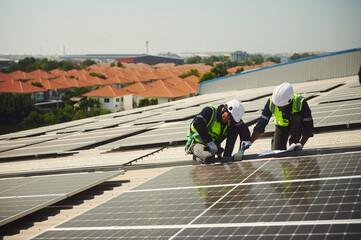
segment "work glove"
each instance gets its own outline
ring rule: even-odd
[[[212,141],[207,144],[210,152],[211,152],[212,155],[214,155],[218,152],[218,148],[217,145],[213,142],[215,141]]]
[[[242,141],[241,146],[241,150],[245,151],[246,150],[251,146],[251,142],[249,141]]]
[[[241,161],[243,158],[244,151],[240,149],[233,157],[234,161]]]
[[[303,147],[304,146],[300,143],[296,143],[296,145],[294,149],[294,151],[302,151]]]

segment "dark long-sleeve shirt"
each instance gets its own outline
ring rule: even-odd
[[[313,120],[310,108],[306,100],[303,100],[302,109],[301,108],[302,120],[302,135],[308,137],[312,137],[313,135]],[[254,132],[259,132],[263,133],[265,132],[265,128],[267,125],[272,115],[272,113],[269,108],[270,103],[270,99],[269,99],[266,104],[262,112],[262,114],[258,121],[258,122],[254,128]],[[292,115],[292,104],[289,104],[286,108],[282,110],[282,116],[285,120],[286,119],[290,120]]]
[[[194,121],[193,125],[199,134],[203,141],[207,143],[212,141],[212,136],[208,133],[207,124],[211,120],[212,114],[212,109],[209,107],[205,107],[197,116]],[[228,135],[232,135],[231,131],[237,132],[239,136],[241,141],[250,141],[250,132],[246,124],[241,120],[239,123],[231,122],[228,129]],[[219,105],[216,112],[217,121],[221,123],[222,133],[227,124],[222,122],[222,114],[221,112],[224,105]],[[225,156],[230,155],[233,149],[236,139],[232,139],[230,143],[228,137],[227,140],[225,152]]]

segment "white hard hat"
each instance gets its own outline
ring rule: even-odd
[[[293,88],[291,84],[289,83],[282,83],[281,85],[277,86],[272,95],[272,100],[275,105],[279,107],[282,107],[287,105],[292,102],[292,101],[294,94]]]
[[[227,107],[227,111],[231,114],[232,118],[238,123],[240,121],[244,114],[244,107],[238,100],[234,99],[226,103]]]

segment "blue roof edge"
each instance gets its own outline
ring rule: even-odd
[[[361,51],[361,48],[357,48],[353,49],[345,50],[342,51],[330,53],[322,55],[314,56],[315,57],[304,58],[288,62],[265,67],[256,69],[250,70],[246,72],[242,72],[240,73],[222,77],[213,79],[203,82],[202,81],[199,85],[199,93],[198,91],[199,95],[201,91],[201,86],[206,83],[210,83],[211,82],[216,81],[227,78],[232,77],[239,75],[246,74],[267,69],[281,66],[296,63],[306,61],[313,59],[321,58],[330,56],[348,53],[352,52]]]

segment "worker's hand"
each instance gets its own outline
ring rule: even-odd
[[[214,155],[218,152],[218,148],[216,144],[215,145],[214,141],[212,141],[207,144],[212,155]]]
[[[251,142],[249,141],[242,141],[241,145],[241,149],[244,151],[248,149],[251,145]]]
[[[240,149],[233,157],[234,159],[234,161],[241,161],[243,158],[244,151]]]
[[[294,151],[302,151],[303,147],[304,146],[300,143],[296,143],[296,145],[294,149]]]

